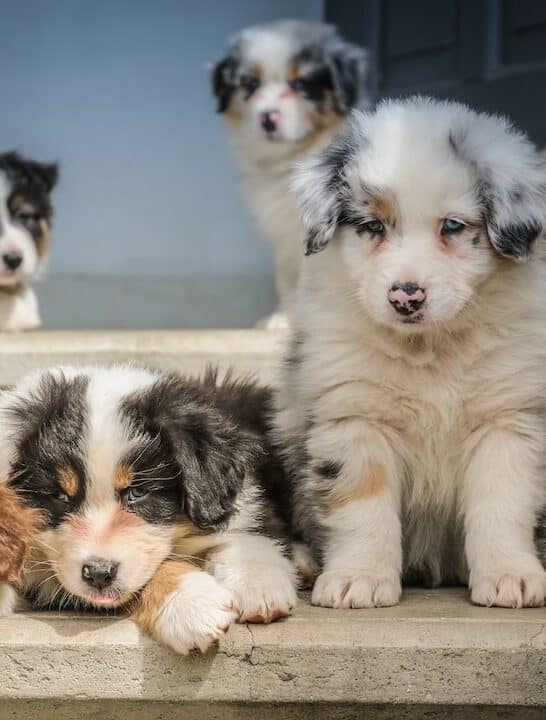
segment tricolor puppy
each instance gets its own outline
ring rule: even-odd
[[[333,26],[316,22],[280,21],[245,29],[231,39],[229,53],[213,67],[212,82],[218,110],[226,119],[242,174],[244,186],[251,210],[261,229],[272,245],[274,255],[277,287],[280,303],[280,314],[273,315],[266,324],[270,327],[285,323],[282,316],[295,291],[301,263],[301,247],[304,231],[289,189],[289,183],[294,162],[324,146],[343,122],[345,115],[365,96],[366,54],[364,50],[343,40]]]
[[[278,542],[259,531],[282,532],[267,492],[282,481],[267,441],[265,416],[269,402],[269,392],[249,382],[226,380],[218,384],[212,372],[200,381],[129,366],[58,368],[31,376],[0,397],[0,475],[19,501],[39,511],[44,521],[34,538],[23,569],[22,588],[37,607],[125,608],[143,629],[181,654],[195,647],[203,651],[226,631],[232,621],[268,622],[290,614],[296,601],[292,569]]]
[[[0,331],[29,330],[42,326],[36,297],[28,282],[37,276],[49,250],[52,212],[50,194],[58,179],[58,168],[56,164],[46,164],[29,160],[14,152],[0,154]]]
[[[277,431],[295,480],[295,523],[319,557],[323,571],[315,583],[312,602],[329,607],[380,607],[399,602],[402,577],[424,579],[429,583],[468,582],[473,603],[511,607],[544,605],[546,576],[534,544],[534,530],[546,501],[545,445],[546,353],[546,271],[543,231],[546,211],[546,164],[529,140],[502,118],[479,114],[459,104],[414,98],[382,103],[374,114],[356,113],[339,138],[319,156],[303,165],[295,184],[307,229],[306,254],[294,333],[279,404]]]

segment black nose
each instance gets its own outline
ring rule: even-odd
[[[96,589],[101,590],[110,586],[116,577],[119,563],[101,559],[90,559],[82,567],[82,578],[87,584]]]
[[[413,282],[397,283],[392,284],[388,295],[390,303],[399,314],[407,316],[411,315],[421,308],[425,302],[426,298],[426,290]]]
[[[277,128],[278,111],[266,111],[261,113],[260,119],[262,127],[267,133],[273,133]]]
[[[23,260],[22,256],[19,252],[15,251],[10,251],[2,254],[2,259],[5,265],[8,269],[13,270],[17,269],[21,264]]]

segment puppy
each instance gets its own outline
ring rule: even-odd
[[[0,154],[0,330],[10,331],[36,329],[42,325],[37,300],[34,292],[27,283],[37,275],[48,254],[50,242],[50,229],[52,214],[50,194],[58,179],[58,168],[56,164],[45,164],[29,160],[14,152]]]
[[[226,631],[232,621],[269,622],[290,614],[296,602],[293,571],[274,535],[284,531],[269,497],[282,483],[281,471],[269,449],[265,416],[269,402],[269,392],[249,382],[226,379],[219,384],[213,372],[200,381],[129,366],[57,368],[30,376],[0,398],[0,463],[5,491],[14,492],[19,501],[39,511],[44,518],[23,568],[22,588],[36,607],[124,608],[144,630],[180,654],[195,648],[204,651]],[[270,529],[271,538],[259,533]]]
[[[279,311],[261,324],[267,327],[285,326],[284,313],[294,294],[300,271],[303,228],[289,189],[289,182],[294,161],[316,151],[329,141],[350,109],[364,98],[366,72],[366,54],[364,50],[343,40],[333,26],[315,22],[281,21],[247,28],[231,39],[229,53],[213,67],[212,84],[218,111],[225,117],[241,170],[245,192],[252,212],[261,229],[271,243],[274,255],[276,282],[280,305]]]
[[[292,473],[295,496],[294,522],[320,559],[322,571],[315,584],[311,602],[326,607],[380,607],[399,603],[402,576],[431,584],[468,582],[473,603],[486,606],[527,607],[544,605],[546,577],[534,545],[533,531],[546,500],[545,451],[546,283],[543,231],[546,207],[546,165],[531,143],[504,119],[479,114],[462,105],[414,98],[382,103],[374,114],[356,113],[339,138],[319,155],[302,166],[295,182],[307,232],[305,262],[290,351],[278,403],[276,433]]]

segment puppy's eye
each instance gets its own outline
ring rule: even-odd
[[[300,77],[293,80],[290,84],[291,88],[296,92],[302,92],[302,93],[306,91],[308,87],[308,82],[304,77]]]
[[[456,234],[462,232],[466,226],[465,224],[457,220],[449,218],[445,218],[442,223],[441,232],[442,235],[447,235]]]
[[[24,225],[39,221],[39,215],[35,213],[25,212],[19,212],[14,215],[14,219]]]
[[[241,86],[245,92],[245,98],[249,99],[252,94],[257,90],[260,85],[260,79],[254,76],[243,76],[240,82]]]
[[[138,502],[144,498],[149,494],[149,490],[142,486],[133,486],[129,487],[124,495],[126,502],[134,504]]]
[[[373,236],[378,235],[385,235],[385,226],[381,221],[377,219],[373,219],[363,223],[359,224],[357,230],[358,234],[368,233]]]
[[[62,503],[67,503],[71,500],[70,499],[67,493],[60,491],[54,493],[54,495],[55,499]]]

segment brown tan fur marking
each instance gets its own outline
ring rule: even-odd
[[[131,485],[135,477],[133,467],[124,465],[119,465],[116,470],[115,479],[115,488],[120,491],[125,489]]]
[[[156,620],[164,605],[167,597],[173,592],[178,589],[184,576],[191,572],[196,572],[200,569],[187,561],[165,560],[141,593],[139,598],[129,605],[127,609],[129,615],[143,630],[153,635]]]
[[[378,463],[370,463],[367,471],[365,475],[359,482],[355,483],[349,487],[333,488],[329,495],[327,503],[329,511],[333,511],[350,503],[362,500],[368,500],[378,495],[386,488],[388,481],[387,474],[384,466]]]
[[[19,584],[21,580],[21,574],[34,537],[40,526],[40,515],[38,511],[28,507],[22,502],[14,491],[4,484],[0,484],[0,579],[15,584]]]
[[[79,486],[79,480],[75,472],[69,468],[62,468],[57,471],[58,482],[60,486],[67,495],[71,498],[76,496]]]

